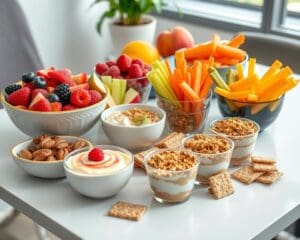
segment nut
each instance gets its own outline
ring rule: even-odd
[[[74,144],[73,150],[74,148],[74,150],[82,148],[86,146],[87,145],[86,141],[82,140],[77,140]]]
[[[56,161],[57,159],[52,155],[50,156],[45,160],[48,161]]]
[[[63,139],[59,139],[55,141],[55,148],[60,149],[62,149],[68,147],[68,145],[69,145],[67,141]]]
[[[30,145],[27,150],[28,150],[32,153],[36,151],[37,149],[38,151],[38,147],[33,145]]]
[[[61,148],[63,149],[59,149],[56,153],[56,159],[61,160],[63,160],[65,157],[69,152],[67,148]]]
[[[52,156],[52,151],[49,149],[40,149],[36,151],[32,154],[34,158],[33,159],[33,160],[40,161],[46,160],[48,156],[49,157],[51,154]]]
[[[44,139],[48,137],[48,135],[46,134],[42,134],[44,135],[41,135],[37,137],[33,138],[32,142],[33,140],[33,143],[37,144],[41,144],[39,143]]]
[[[29,150],[23,149],[18,153],[18,155],[21,159],[22,158],[30,160],[32,160],[33,157],[31,152]]]
[[[74,149],[74,144],[73,143],[69,143],[68,147],[67,148],[69,152],[72,152]]]
[[[42,139],[44,140],[41,140],[40,144],[39,144],[41,148],[46,149],[50,149],[54,147],[55,145],[55,141],[53,140],[49,137],[46,138]]]

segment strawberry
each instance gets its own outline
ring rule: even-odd
[[[37,111],[48,112],[52,111],[52,108],[49,101],[40,93],[39,92],[33,100],[32,100],[31,104],[30,104],[28,109],[33,111]]]
[[[42,77],[46,79],[49,78],[48,72],[49,73],[51,71],[55,70],[54,67],[48,67],[50,68],[43,69],[36,72],[36,75]]]
[[[62,103],[58,102],[51,102],[50,104],[53,112],[63,111],[62,110]]]
[[[106,64],[109,68],[110,67],[114,65],[116,65],[116,62],[112,60],[110,60],[106,62]]]
[[[29,102],[30,102],[31,90],[29,87],[24,87],[10,94],[7,98],[9,103],[15,106],[18,105],[28,106]]]
[[[80,107],[84,107],[89,105],[91,101],[91,97],[88,91],[83,89],[76,89],[71,95],[70,102],[74,105]]]
[[[132,64],[137,64],[143,69],[144,68],[144,64],[141,59],[133,59],[132,62]]]
[[[94,147],[89,153],[88,155],[88,159],[91,161],[95,162],[99,162],[104,160],[104,153],[102,149],[98,147]]]
[[[78,89],[89,90],[89,84],[87,83],[83,83],[85,84],[81,84],[71,87],[70,88],[71,93]]]
[[[120,70],[118,67],[119,66],[112,65],[114,66],[109,67],[107,71],[106,70],[106,75],[115,78],[119,77],[121,75]]]
[[[31,94],[31,100],[33,100],[36,96],[39,92],[40,93],[45,96],[49,95],[48,94],[48,91],[45,89],[39,88],[37,88],[33,90]]]
[[[143,72],[140,66],[141,65],[136,64],[132,64],[130,68],[129,69],[128,73],[131,78],[139,78],[143,76]]]
[[[101,101],[102,100],[102,96],[98,91],[94,90],[89,90],[89,93],[91,97],[91,100],[90,105],[92,105]]]
[[[105,63],[97,63],[95,67],[95,70],[97,74],[101,75],[105,72],[107,71],[108,67],[109,66]]]
[[[24,85],[24,87],[28,87],[31,91],[35,89],[35,85],[34,87],[33,82],[29,82],[31,83],[24,83],[23,87]]]
[[[127,72],[129,68],[131,65],[132,59],[128,56],[129,55],[124,54],[120,55],[116,62],[121,72]]]
[[[77,107],[71,104],[66,104],[68,105],[64,105],[62,109],[62,111],[68,111],[77,109]]]
[[[59,82],[56,81],[52,79],[48,78],[45,79],[47,87],[52,87],[55,88],[58,84],[59,86]]]
[[[75,75],[71,75],[71,80],[73,80],[77,85],[86,83],[88,78],[87,73],[83,72],[82,73]]]
[[[51,79],[56,81],[60,83],[64,83],[69,85],[71,87],[76,85],[76,81],[75,83],[71,78],[71,71],[69,69],[65,68],[66,69],[62,69],[49,71],[48,75]]]

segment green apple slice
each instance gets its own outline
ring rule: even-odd
[[[89,77],[88,81],[89,87],[91,90],[95,90],[102,94],[106,94],[107,92],[107,91],[104,85],[95,73],[94,73]]]

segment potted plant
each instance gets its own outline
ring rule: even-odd
[[[109,24],[109,27],[114,48],[114,52],[118,55],[122,48],[126,43],[135,40],[141,40],[153,43],[155,34],[157,20],[155,18],[145,14],[149,12],[153,9],[156,9],[157,12],[160,12],[162,7],[164,4],[164,0],[109,0],[108,3],[109,7],[100,17],[96,25],[97,32],[100,34],[102,33],[102,28],[104,20],[108,18],[112,18],[112,20]],[[104,0],[96,0],[92,5],[105,2]]]

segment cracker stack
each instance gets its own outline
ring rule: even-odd
[[[234,172],[231,176],[235,179],[241,182],[246,184],[250,184],[254,182],[254,181],[266,184],[271,184],[278,180],[283,174],[283,173],[278,171],[276,165],[276,161],[270,157],[252,156],[251,159],[252,164],[241,168]]]

